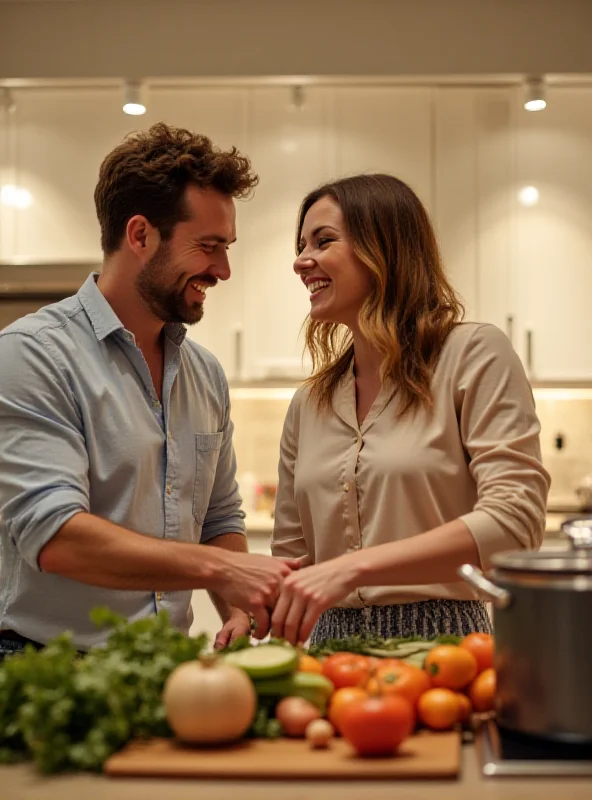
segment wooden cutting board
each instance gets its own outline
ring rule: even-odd
[[[275,740],[246,740],[224,748],[195,748],[183,747],[171,739],[155,739],[142,742],[133,742],[109,759],[104,766],[105,773],[112,776],[246,779],[418,779],[453,778],[459,775],[461,741],[459,732],[432,733],[425,731],[411,737],[402,744],[396,756],[385,758],[363,758],[356,756],[351,746],[341,739],[333,740],[328,750],[313,750],[305,741],[282,738]]]

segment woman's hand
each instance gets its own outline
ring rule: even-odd
[[[303,568],[291,574],[284,581],[272,617],[272,635],[280,638],[284,638],[293,644],[303,643],[308,639],[316,622],[321,614],[329,608],[338,604],[358,586],[360,552],[343,556],[315,565]]]

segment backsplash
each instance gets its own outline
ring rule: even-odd
[[[277,473],[279,454],[279,446],[284,420],[294,392],[295,388],[263,388],[259,389],[241,388],[230,391],[232,409],[231,414],[235,426],[234,441],[237,457],[239,481],[242,474],[252,473],[260,484],[277,483]]]
[[[544,463],[553,478],[548,507],[570,507],[576,504],[575,488],[582,477],[592,471],[592,388],[573,389],[535,388],[533,392],[542,429],[541,442]],[[280,439],[284,419],[295,388],[232,388],[231,392],[232,416],[235,426],[235,445],[237,456],[239,477],[249,472],[262,484],[276,483]]]
[[[592,472],[592,389],[535,388],[533,391],[538,415],[541,422],[541,445],[544,463],[552,478],[552,484],[549,499],[549,508],[564,506],[569,507],[576,504],[575,488],[584,476]]]

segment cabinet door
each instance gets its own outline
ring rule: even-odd
[[[330,175],[330,139],[328,131],[330,100],[328,90],[316,87],[306,87],[301,102],[296,103],[289,88],[253,88],[249,93],[249,116],[250,138],[248,151],[261,180],[254,197],[245,207],[245,302],[246,306],[243,377],[264,379],[279,376],[301,376],[308,371],[302,367],[303,344],[299,334],[310,307],[308,293],[293,271],[295,232],[298,209],[304,196]]]
[[[525,186],[534,186],[539,192],[538,203],[527,208],[516,201],[517,241],[515,269],[520,277],[520,338],[521,352],[534,380],[592,380],[592,316],[590,309],[592,284],[592,89],[549,87],[546,110],[534,114],[517,109],[517,190]],[[531,347],[526,346],[530,332]]]
[[[150,121],[162,121],[206,135],[218,146],[225,149],[235,146],[246,155],[251,155],[247,148],[246,90],[228,87],[204,88],[156,88],[151,92],[149,107]],[[244,326],[244,301],[245,278],[244,269],[245,242],[247,238],[248,216],[245,212],[250,201],[237,200],[236,204],[237,216],[237,242],[230,247],[229,256],[232,275],[228,281],[219,283],[209,291],[204,307],[204,315],[201,321],[188,329],[188,336],[203,345],[219,359],[228,377],[237,377],[235,332]],[[257,164],[253,163],[256,172]]]
[[[429,208],[431,201],[431,91],[426,89],[379,88],[348,88],[325,89],[306,86],[300,108],[294,108],[290,91],[284,88],[253,90],[250,95],[250,153],[261,174],[261,184],[249,208],[248,251],[246,258],[246,371],[250,377],[269,377],[275,374],[302,374],[302,340],[297,335],[310,308],[307,294],[293,273],[295,223],[299,206],[304,196],[321,181],[358,172],[376,171],[391,172],[411,184]]]
[[[86,88],[77,89],[25,89],[13,91],[16,103],[15,120],[17,134],[15,147],[10,156],[10,169],[14,175],[14,183],[32,192],[32,203],[28,208],[16,210],[13,215],[13,257],[36,262],[85,261],[101,263],[100,235],[95,213],[93,195],[101,160],[133,126],[132,120],[121,112],[121,93],[116,89]]]
[[[153,122],[162,121],[206,134],[218,145],[225,148],[235,145],[244,150],[245,138],[245,89],[154,88],[147,96],[147,115],[133,118],[122,113],[122,92],[116,87],[109,89],[87,87],[78,89],[24,90],[15,92],[16,145],[4,159],[3,175],[14,175],[13,181],[32,192],[33,201],[29,209],[3,209],[0,224],[3,257],[45,262],[87,261],[101,264],[100,238],[93,197],[101,161],[130,131],[147,129]],[[189,331],[189,335],[215,353],[230,374],[234,364],[234,328],[244,322],[241,240],[243,202],[237,202],[238,243],[231,250],[231,265],[236,271],[230,281],[220,284],[209,294],[203,320]]]
[[[15,184],[16,177],[11,166],[12,154],[16,145],[16,130],[12,123],[13,114],[0,104],[0,189],[6,191],[5,187]],[[0,198],[0,260],[10,261],[15,253],[15,216],[18,210],[6,202],[6,197],[4,193]]]
[[[440,88],[436,94],[435,127],[435,185],[434,219],[446,269],[453,285],[464,301],[467,319],[494,323],[511,333],[509,318],[515,313],[510,269],[512,194],[512,160],[511,117],[513,92],[503,89]]]
[[[430,211],[433,203],[432,168],[432,90],[428,88],[376,87],[344,87],[335,89],[335,110],[334,115],[336,158],[336,164],[339,175],[346,175],[360,172],[384,172],[392,174],[409,184]]]

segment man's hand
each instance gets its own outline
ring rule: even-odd
[[[357,560],[354,556],[346,555],[323,563],[303,568],[298,572],[292,574],[284,580],[280,595],[272,615],[272,635],[280,638],[284,638],[293,644],[303,643],[308,639],[319,616],[329,608],[335,606],[356,588],[358,575]]]
[[[229,604],[252,614],[256,624],[255,636],[260,639],[265,637],[269,631],[270,623],[270,612],[275,606],[285,579],[301,565],[297,559],[282,559],[264,555],[254,554],[232,553],[232,557],[228,559],[223,579],[219,581],[214,590]]]
[[[214,648],[218,650],[226,647],[240,637],[250,634],[251,628],[251,621],[249,615],[239,609],[233,609],[229,618],[225,623],[220,631],[217,635],[214,644]]]

